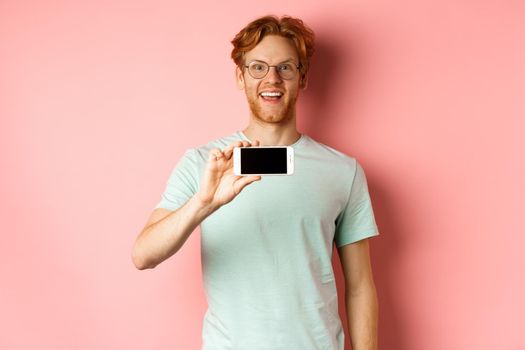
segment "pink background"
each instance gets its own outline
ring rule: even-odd
[[[202,320],[206,305],[202,288],[198,230],[177,255],[152,270],[136,271],[130,257],[132,244],[161,195],[170,172],[184,150],[246,127],[248,111],[244,96],[235,86],[230,40],[248,21],[266,13],[289,14],[303,18],[317,33],[318,47],[308,89],[300,98],[299,130],[360,160],[365,169],[381,235],[371,240],[371,253],[380,305],[379,348],[396,350],[481,349],[525,349],[522,315],[525,311],[523,211],[525,168],[523,163],[525,100],[525,4],[520,1],[326,1],[236,2],[114,1],[36,1],[4,0],[0,2],[0,231],[0,349],[199,349]],[[343,281],[339,262],[334,258],[341,298]]]

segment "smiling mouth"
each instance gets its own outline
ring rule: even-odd
[[[267,92],[262,92],[258,95],[261,96],[263,100],[268,101],[278,101],[282,98],[283,94],[284,93],[277,91],[273,92],[265,91]]]

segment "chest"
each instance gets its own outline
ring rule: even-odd
[[[303,166],[297,168],[293,176],[265,176],[260,180],[245,187],[241,193],[229,203],[222,207],[205,221],[205,228],[221,228],[238,229],[242,227],[249,227],[260,230],[265,229],[269,230],[298,224],[331,227],[345,206],[350,185],[347,180],[345,174]]]

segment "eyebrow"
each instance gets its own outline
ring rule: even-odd
[[[281,61],[275,64],[280,64],[284,63],[291,62],[298,64],[299,63],[296,63],[294,58],[288,58],[288,59]],[[248,62],[258,61],[259,62],[263,62],[267,64],[269,63],[261,59],[254,59]]]

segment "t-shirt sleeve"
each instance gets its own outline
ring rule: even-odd
[[[198,190],[199,176],[197,152],[193,149],[188,149],[177,163],[173,169],[170,175],[160,201],[154,208],[163,208],[174,211],[186,203]]]
[[[336,220],[335,238],[334,238],[337,248],[366,238],[379,235],[378,229],[375,220],[371,200],[369,195],[366,177],[363,169],[360,164],[356,161],[355,171],[348,200],[345,207]]]

